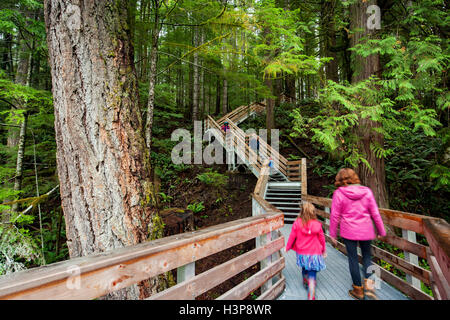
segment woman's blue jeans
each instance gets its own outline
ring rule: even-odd
[[[344,243],[346,247],[350,272],[353,283],[356,286],[361,286],[361,276],[359,266],[358,256],[357,249],[358,241],[360,246],[363,260],[363,269],[364,277],[369,279],[370,275],[368,272],[368,269],[372,263],[371,258],[371,240],[363,241],[345,239],[343,238]]]

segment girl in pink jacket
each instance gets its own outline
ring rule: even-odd
[[[339,171],[336,177],[335,186],[339,188],[333,193],[330,220],[330,236],[336,245],[337,231],[338,224],[340,228],[340,234],[346,247],[350,273],[353,281],[353,290],[349,290],[349,295],[358,299],[364,299],[364,295],[376,299],[373,280],[370,280],[368,270],[371,264],[371,241],[377,237],[372,223],[374,223],[379,236],[385,237],[386,233],[377,205],[372,192],[370,188],[360,185],[360,181],[353,169],[345,168]],[[362,286],[358,260],[357,247],[358,243],[360,244],[363,260],[364,287]]]
[[[311,203],[303,202],[302,207],[302,211],[294,223],[286,246],[286,252],[292,249],[296,252],[297,260],[297,265],[302,269],[303,285],[308,288],[308,300],[315,300],[316,273],[326,268],[324,260],[326,256],[326,248],[325,239],[321,223],[316,219],[315,208]]]

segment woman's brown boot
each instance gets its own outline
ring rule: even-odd
[[[375,284],[374,280],[369,279],[365,278],[364,281],[364,294],[368,297],[375,300],[379,300],[378,299],[375,292]]]
[[[349,295],[354,298],[359,300],[363,300],[364,299],[364,295],[363,286],[357,286],[353,284],[352,283],[353,290],[349,290]]]

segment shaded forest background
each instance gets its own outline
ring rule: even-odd
[[[275,128],[280,130],[280,153],[290,160],[308,157],[309,193],[329,197],[334,190],[333,181],[338,170],[344,166],[357,168],[368,177],[381,177],[386,189],[380,203],[393,209],[449,219],[450,177],[450,149],[448,73],[448,34],[449,18],[447,1],[378,1],[382,27],[366,34],[354,27],[359,1],[311,0],[208,1],[204,0],[127,0],[127,27],[131,35],[139,94],[138,105],[145,119],[145,132],[157,188],[157,207],[162,211],[176,207],[194,212],[196,228],[251,214],[249,205],[241,205],[251,193],[254,180],[251,175],[238,177],[225,171],[223,166],[174,165],[171,160],[171,151],[175,144],[170,135],[177,128],[193,129],[193,120],[201,120],[210,115],[216,118],[242,105],[265,100],[267,104],[267,115],[247,121],[241,128]],[[1,0],[0,17],[0,202],[1,221],[0,230],[0,275],[69,258],[65,235],[66,228],[58,188],[52,83],[47,45],[43,0]],[[369,63],[377,67],[366,75]],[[363,143],[366,134],[370,143]]]

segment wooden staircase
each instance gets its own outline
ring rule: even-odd
[[[284,213],[285,219],[285,223],[293,223],[298,215],[300,209],[301,199],[301,182],[283,182],[271,181],[269,180],[266,191],[264,195],[264,199],[271,204]]]
[[[246,106],[242,106],[234,110],[216,121],[208,115],[205,126],[206,132],[210,133],[225,149],[227,153],[227,159],[234,159],[238,157],[241,164],[244,164],[258,179],[260,175],[262,166],[265,161],[272,160],[272,164],[270,167],[267,186],[264,192],[260,196],[285,214],[285,223],[292,223],[298,215],[300,209],[301,199],[301,178],[300,167],[301,161],[289,161],[272,148],[264,139],[254,133],[248,135],[237,125],[249,117],[265,110],[265,104],[261,103]],[[228,122],[230,128],[230,132],[226,134],[220,129],[224,122]],[[236,169],[236,163],[228,163],[230,171]]]

